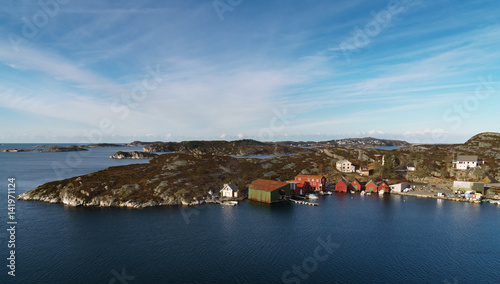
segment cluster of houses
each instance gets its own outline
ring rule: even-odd
[[[294,180],[285,182],[260,179],[253,181],[249,186],[248,195],[248,199],[251,200],[267,203],[272,203],[287,200],[296,195],[303,195],[316,192],[321,193],[326,192],[326,177],[319,175],[301,175],[296,176]],[[384,181],[377,183],[373,181],[369,181],[368,183],[362,183],[356,179],[351,182],[341,179],[335,186],[335,191],[342,192],[347,192],[348,190],[356,192],[366,191],[367,192],[381,192],[379,191],[389,192],[391,187]]]
[[[349,161],[344,159],[345,160],[340,160],[336,162],[336,169],[341,172],[344,173],[352,173],[356,172],[362,176],[366,177],[370,175],[369,169],[366,167],[361,166],[357,167],[354,165]]]
[[[366,183],[362,183],[355,179],[351,182],[350,183],[347,181],[343,179],[341,179],[335,186],[335,191],[342,192],[352,191],[357,192],[363,191],[368,192],[381,192],[379,191],[389,192],[390,188],[388,184],[384,181],[379,182],[377,183],[372,180]]]
[[[272,203],[287,200],[296,195],[304,195],[315,192],[322,193],[327,191],[326,177],[319,175],[307,175],[299,174],[293,180],[285,182],[279,181],[260,179],[253,181],[249,186],[247,199],[267,203]],[[336,192],[382,192],[403,192],[411,187],[408,182],[391,185],[384,181],[377,182],[370,180],[369,182],[363,183],[356,179],[350,182],[342,178],[334,186]],[[369,170],[365,167],[356,168],[352,163],[347,160],[341,160],[336,163],[337,170],[344,173],[352,173],[356,172],[363,176],[369,176]],[[481,163],[476,156],[459,156],[453,162],[456,168],[464,170],[477,167]],[[239,198],[239,191],[235,184],[225,184],[219,193],[221,198]],[[465,188],[468,186],[460,184],[454,186]],[[409,171],[414,171],[415,167],[412,167]],[[477,185],[470,186],[468,182],[469,188]]]

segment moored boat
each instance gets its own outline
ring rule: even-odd
[[[231,206],[235,206],[238,205],[238,201],[223,201],[225,202],[221,202],[221,205]]]
[[[318,196],[315,194],[310,194],[306,196],[308,197],[306,198],[313,199],[318,199]]]

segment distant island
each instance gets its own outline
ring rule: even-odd
[[[45,149],[5,149],[0,151],[7,152],[64,152],[83,151],[87,151],[89,150],[85,148],[80,146],[63,146],[65,147],[59,146],[54,146],[38,145],[34,147],[41,148],[49,147]]]
[[[90,174],[44,184],[19,196],[19,200],[33,200],[54,203],[61,203],[72,206],[113,206],[141,208],[151,206],[189,204],[198,202],[208,196],[209,192],[218,192],[225,183],[233,183],[245,193],[249,185],[253,180],[261,178],[282,181],[292,180],[297,174],[321,174],[327,178],[327,182],[333,184],[343,178],[351,180],[355,178],[365,182],[373,180],[428,182],[437,186],[450,187],[453,180],[463,180],[489,182],[497,182],[500,178],[500,133],[489,132],[476,135],[463,144],[445,145],[412,145],[384,140],[383,146],[407,146],[390,151],[373,148],[374,144],[381,145],[370,138],[365,140],[347,139],[360,148],[337,146],[346,144],[308,148],[288,142],[261,142],[253,140],[221,141],[158,142],[144,145],[145,152],[172,152],[153,157],[147,164],[136,164],[109,168]],[[454,169],[454,160],[458,155],[479,155],[482,166],[465,170]],[[367,177],[357,172],[346,173],[338,170],[336,163],[340,161],[348,161],[361,169],[366,169]],[[280,155],[270,159],[244,158],[256,155]]]

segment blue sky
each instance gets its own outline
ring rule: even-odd
[[[0,142],[73,142],[78,143],[148,141],[173,141],[197,139],[320,140],[367,136],[405,140],[417,143],[442,143],[463,142],[478,132],[499,131],[500,107],[500,1],[334,1],[312,0],[247,1],[231,0],[205,1],[99,1],[43,0],[39,1],[5,1],[0,12]]]

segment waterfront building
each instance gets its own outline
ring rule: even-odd
[[[238,197],[238,191],[239,191],[236,185],[232,183],[228,184],[224,184],[223,188],[220,191],[220,195],[221,197],[236,198]]]
[[[484,183],[473,182],[459,181],[454,181],[453,183],[453,187],[451,187],[455,190],[461,190],[462,192],[467,191],[472,191],[480,193],[485,194],[485,192]]]
[[[290,199],[291,193],[291,184],[289,183],[277,181],[261,179],[259,179],[252,182],[249,187],[248,195],[248,199],[251,200],[267,203],[273,203],[281,201]]]
[[[336,191],[343,192],[347,192],[347,191],[349,184],[348,182],[343,179],[339,179],[341,180],[336,184],[335,189]]]
[[[383,181],[379,183],[378,186],[378,191],[384,190],[385,192],[389,192],[390,188],[388,184],[384,181]]]
[[[400,193],[404,191],[406,189],[410,187],[409,183],[405,182],[401,183],[392,185],[389,186],[391,192],[395,192]]]
[[[363,187],[361,183],[356,179],[355,179],[350,183],[349,188],[350,189],[355,191],[359,191],[363,190]]]
[[[365,186],[366,193],[367,192],[377,192],[378,190],[378,185],[372,180],[370,180]]]
[[[326,177],[319,175],[305,175],[299,174],[301,175],[297,175],[293,181],[290,182],[294,184],[294,193],[297,194],[304,194],[308,192],[317,191],[325,191],[326,187]]]

